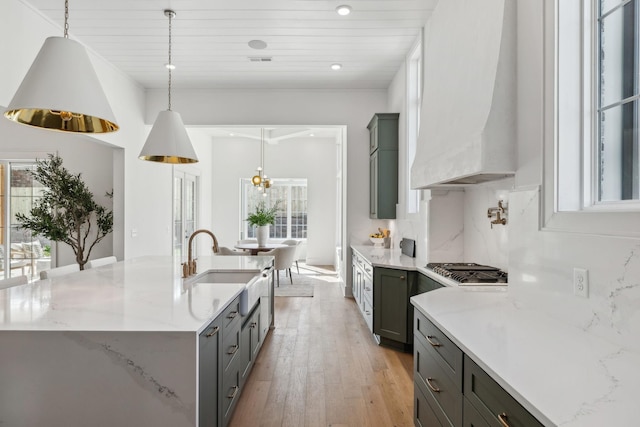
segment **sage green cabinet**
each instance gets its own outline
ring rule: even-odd
[[[260,321],[260,305],[257,305],[251,314],[244,320],[240,335],[241,339],[240,346],[240,370],[241,374],[240,387],[242,389],[254,365],[260,345],[260,332],[261,328]]]
[[[435,290],[444,287],[444,285],[429,277],[425,275],[420,273],[418,276],[417,290],[416,294],[419,294]]]
[[[218,425],[219,375],[219,350],[221,346],[221,339],[222,335],[221,326],[221,320],[218,318],[211,322],[199,336],[199,426],[206,427],[215,427]]]
[[[470,358],[465,354],[464,359],[464,395],[489,426],[501,427],[505,425],[512,427],[542,427],[543,425]]]
[[[370,136],[369,150],[370,160],[370,219],[396,219],[396,205],[398,201],[398,113],[377,113],[373,117],[368,125]]]
[[[222,318],[223,330],[221,354],[222,366],[222,385],[220,398],[221,402],[221,416],[222,420],[220,425],[227,426],[240,394],[240,380],[241,374],[240,370],[241,322],[241,317],[239,307],[239,297],[222,313]]]
[[[405,349],[413,342],[412,326],[413,308],[409,301],[415,290],[415,273],[409,271],[375,267],[373,274],[373,332],[380,337],[380,343]]]
[[[419,426],[431,425],[435,426],[470,427],[542,427],[542,424],[457,346],[436,326],[420,312],[416,310],[414,318],[415,330],[414,357],[414,403],[419,405],[419,411],[414,407],[414,425]]]

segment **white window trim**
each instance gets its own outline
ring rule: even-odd
[[[415,129],[413,153],[410,149],[410,142],[414,128],[414,120],[420,121],[420,110],[416,118],[411,114],[413,101],[412,94],[413,88],[411,84],[414,72],[413,64],[417,56],[420,63],[419,71],[420,75],[417,78],[420,84],[420,91],[424,86],[423,82],[424,66],[424,32],[422,29],[420,34],[409,51],[405,61],[406,77],[406,107],[405,122],[406,130],[405,180],[406,184],[404,209],[406,218],[419,217],[422,190],[411,188],[411,170],[417,149],[417,141],[419,132],[419,128]],[[421,94],[420,96],[420,104],[423,100]]]
[[[595,123],[592,111],[594,105],[593,98],[595,91],[590,72],[596,59],[592,51],[593,43],[584,43],[585,38],[598,36],[593,34],[576,38],[574,34],[559,41],[559,8],[562,1],[562,7],[578,8],[582,20],[578,24],[582,30],[591,28],[590,21],[594,3],[590,0],[578,0],[571,2],[563,0],[547,0],[545,6],[544,73],[544,91],[543,95],[544,117],[543,172],[542,230],[587,234],[627,237],[640,237],[640,203],[636,201],[628,202],[592,204],[593,196],[592,192],[594,175],[582,165],[587,164],[592,169],[596,166],[589,153],[585,153],[583,141],[587,139],[594,145]],[[559,211],[559,198],[558,177],[560,167],[558,163],[559,152],[557,143],[560,139],[561,130],[563,144],[570,140],[579,147],[580,166],[573,176],[578,180],[574,190],[580,193],[580,211]],[[583,107],[579,109],[572,108],[563,103],[559,90],[561,73],[568,70],[559,68],[559,56],[560,44],[567,40],[581,51],[580,57],[571,64],[569,72],[578,73],[581,77],[578,82]],[[573,123],[573,129],[567,129],[567,122]],[[561,66],[566,67],[566,61]],[[583,185],[586,181],[590,185]]]

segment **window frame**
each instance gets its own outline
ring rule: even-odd
[[[416,155],[420,125],[421,113],[422,106],[424,61],[423,44],[423,31],[421,30],[420,35],[415,41],[406,58],[406,109],[407,113],[405,119],[407,132],[406,133],[406,155],[405,180],[406,184],[404,209],[407,216],[415,215],[419,214],[422,191],[418,189],[411,189],[411,169]]]
[[[594,203],[597,190],[597,132],[597,80],[593,75],[598,68],[597,46],[598,40],[594,19],[597,11],[597,0],[582,0],[571,2],[548,0],[545,4],[545,24],[543,53],[544,67],[543,99],[544,111],[543,176],[541,214],[541,230],[625,237],[640,237],[640,201],[602,202]],[[560,52],[572,52],[579,53],[570,59],[565,54],[560,61]],[[570,99],[579,99],[580,105],[571,104]],[[566,201],[566,194],[574,195],[573,200]],[[564,17],[577,17],[572,21]]]
[[[249,236],[249,231],[250,227],[245,219],[248,215],[248,208],[247,204],[249,199],[247,196],[248,192],[255,189],[255,191],[262,191],[254,187],[251,182],[250,178],[241,178],[240,183],[240,190],[241,194],[240,201],[240,213],[241,217],[240,228],[240,239],[255,238]],[[269,237],[270,240],[276,241],[282,241],[292,239],[299,241],[306,242],[308,237],[303,238],[297,237],[291,237],[292,225],[292,214],[291,193],[289,190],[288,195],[289,199],[287,205],[286,215],[287,219],[287,237]],[[272,187],[279,186],[286,186],[291,187],[304,185],[308,189],[308,179],[304,178],[278,178],[272,182]],[[308,208],[307,211],[307,222],[306,235],[308,236]],[[273,226],[270,230],[270,236],[273,231]],[[307,202],[308,200],[308,192],[307,194]]]

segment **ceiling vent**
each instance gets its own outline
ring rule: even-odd
[[[249,57],[249,60],[252,62],[270,62],[272,61],[272,57]]]

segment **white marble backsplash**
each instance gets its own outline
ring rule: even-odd
[[[509,213],[509,193],[513,186],[513,178],[507,179],[465,188],[464,213],[464,261],[489,265],[509,271],[508,259],[509,247],[508,231],[510,226]],[[506,210],[507,223],[503,225],[497,224],[492,226],[491,219],[487,215],[488,209],[498,207],[498,200],[502,200]]]
[[[528,306],[536,306],[551,316],[607,339],[627,349],[640,350],[640,259],[640,239],[540,230],[539,188],[515,191],[510,194],[509,259],[509,287],[520,295],[519,303]],[[588,269],[589,296],[586,300],[573,294],[573,267]]]

